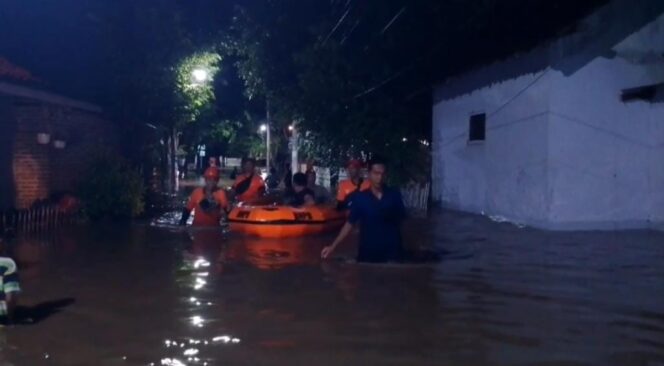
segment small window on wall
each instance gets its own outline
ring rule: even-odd
[[[621,97],[622,102],[643,101],[649,102],[653,102],[660,101],[664,95],[664,82],[659,84],[649,85],[627,89],[622,90]]]
[[[486,116],[485,112],[480,114],[470,115],[469,126],[469,135],[468,142],[474,142],[485,141],[486,135]]]

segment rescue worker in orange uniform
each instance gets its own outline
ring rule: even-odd
[[[262,178],[255,172],[255,159],[247,158],[243,160],[242,165],[243,173],[237,177],[232,187],[238,201],[243,202],[248,202],[253,201],[261,197],[265,192],[265,184]]]
[[[218,226],[223,214],[229,210],[229,203],[225,191],[217,187],[220,177],[220,172],[218,168],[214,167],[210,167],[204,172],[205,186],[197,188],[193,191],[182,214],[180,225],[185,225],[190,215],[191,211],[195,209],[193,226]]]
[[[357,192],[366,190],[370,188],[370,183],[368,180],[364,180],[361,176],[361,171],[362,165],[360,161],[354,159],[349,161],[347,168],[348,179],[340,182],[338,188],[336,200],[337,200],[337,209],[342,210],[347,209],[350,207],[353,194]]]

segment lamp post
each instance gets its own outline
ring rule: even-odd
[[[288,128],[291,133],[291,172],[295,173],[299,172],[298,151],[298,130],[296,129],[294,124],[290,124]]]
[[[271,159],[270,148],[270,139],[271,141],[270,130],[271,121],[270,114],[270,106],[269,99],[266,99],[266,168],[269,173],[270,169],[270,163]]]
[[[166,139],[168,146],[165,159],[168,163],[167,164],[166,173],[168,177],[166,184],[167,190],[174,193],[178,188],[177,161],[178,138],[179,140],[178,132],[175,126],[172,126],[167,132],[168,139]],[[200,88],[212,81],[212,74],[209,68],[201,66],[192,69],[190,77],[191,87]]]
[[[266,164],[269,171],[270,151],[270,129],[268,123],[264,124],[260,125],[259,132],[262,134],[260,135],[265,134],[266,152]]]

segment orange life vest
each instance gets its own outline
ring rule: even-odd
[[[264,193],[265,189],[265,184],[262,178],[256,174],[250,175],[246,174],[242,174],[236,178],[233,188],[237,194],[237,199],[242,202],[252,201],[260,197]],[[242,192],[238,192],[239,185],[247,184],[242,182],[244,182],[250,178],[249,187]]]
[[[362,180],[359,186],[351,181],[353,180],[348,179],[341,182],[340,181],[336,198],[338,202],[345,202],[349,195],[357,191],[362,191],[370,188],[370,184],[368,180]]]
[[[210,210],[206,210],[199,204],[206,198],[204,188],[199,187],[193,191],[186,206],[187,210],[196,210],[194,217],[193,226],[217,226],[222,216],[221,209],[227,210],[229,206],[228,200],[226,194],[223,190],[217,190],[212,193],[212,197],[220,207],[218,209]]]

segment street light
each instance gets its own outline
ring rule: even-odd
[[[259,129],[259,130],[261,133],[265,133],[267,130],[267,126],[266,124],[262,124]]]
[[[197,68],[192,71],[192,76],[194,80],[195,83],[200,84],[204,83],[204,82],[208,81],[209,76],[207,70],[202,68]]]
[[[289,131],[293,131],[294,130],[294,126],[293,125],[289,125],[288,128]]]

